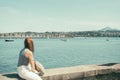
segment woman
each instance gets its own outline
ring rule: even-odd
[[[34,54],[34,47],[33,40],[29,37],[25,39],[24,44],[24,49],[21,50],[19,56],[18,64],[17,67],[18,65],[17,71],[19,76],[24,79],[29,80],[43,80],[40,78],[41,77],[37,75],[37,71],[35,70],[34,57],[33,52]]]

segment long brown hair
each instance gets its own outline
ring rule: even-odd
[[[24,42],[24,48],[27,48],[33,52],[34,52],[34,45],[33,40],[29,37],[27,37]]]

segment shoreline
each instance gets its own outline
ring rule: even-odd
[[[100,75],[115,74],[120,74],[120,64],[118,63],[109,63],[107,64],[91,65],[84,65],[69,67],[58,68],[48,69],[45,70],[45,75],[43,76],[42,77],[43,80],[75,80],[79,79],[79,80],[83,78],[92,77]],[[10,73],[0,74],[0,80],[18,80],[19,78],[19,77],[16,72],[12,72]]]

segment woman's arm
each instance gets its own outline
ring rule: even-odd
[[[29,64],[30,62],[32,72],[36,72],[35,68],[34,59],[33,53],[29,51],[28,50],[25,56],[29,59]]]

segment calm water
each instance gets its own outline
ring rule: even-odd
[[[71,38],[70,40],[69,38],[67,42],[62,41],[59,39],[34,39],[35,49],[35,59],[39,61],[43,64],[45,68],[52,68],[63,67],[80,65],[95,64],[113,63],[120,63],[120,38]],[[5,42],[4,39],[0,39],[0,73],[13,72],[14,72],[16,71],[16,67],[18,59],[19,52],[23,47],[24,39],[15,39],[14,42]],[[106,41],[106,39],[109,39],[109,41]]]

